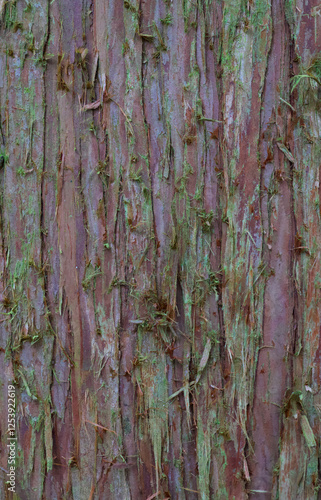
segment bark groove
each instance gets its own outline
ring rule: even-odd
[[[7,385],[14,380],[17,390],[17,498],[24,499],[222,499],[319,499],[321,386],[320,299],[321,278],[320,169],[321,6],[314,0],[129,0],[10,0],[0,3],[0,260],[1,480],[0,500],[11,498],[7,490],[6,401]]]

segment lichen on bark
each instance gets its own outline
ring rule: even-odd
[[[17,497],[37,499],[179,499],[318,498],[320,485],[320,239],[320,6],[315,2],[264,0],[72,0],[38,1],[11,0],[0,4],[0,266],[1,472],[6,472],[6,384],[14,380],[17,390]],[[3,474],[0,500],[9,499]]]

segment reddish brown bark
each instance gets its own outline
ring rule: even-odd
[[[17,396],[17,497],[23,499],[201,499],[292,498],[317,499],[319,494],[320,398],[320,164],[321,8],[313,1],[180,0],[78,0],[30,3],[12,0],[0,3],[1,26],[0,75],[0,220],[1,238],[0,275],[1,464],[2,484],[0,500],[11,498],[6,484],[7,458],[7,384],[14,382]]]

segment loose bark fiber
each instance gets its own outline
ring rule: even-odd
[[[321,6],[314,0],[10,0],[0,3],[0,360],[1,386],[0,423],[1,500],[12,498],[31,500],[250,499],[320,499],[321,343],[320,339],[321,239],[320,200],[321,124]],[[7,455],[7,384],[14,382],[17,393],[17,493],[11,497],[6,485]]]

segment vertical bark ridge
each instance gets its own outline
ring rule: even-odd
[[[4,380],[16,382],[18,401],[18,498],[137,499],[318,498],[319,481],[320,387],[320,137],[319,98],[321,25],[319,5],[313,1],[180,0],[84,0],[27,3],[23,0],[10,0],[2,7],[0,47],[0,221],[1,241],[0,264],[0,367]],[[1,467],[6,469],[5,434],[6,409],[1,404]],[[0,500],[8,498],[3,485]]]

